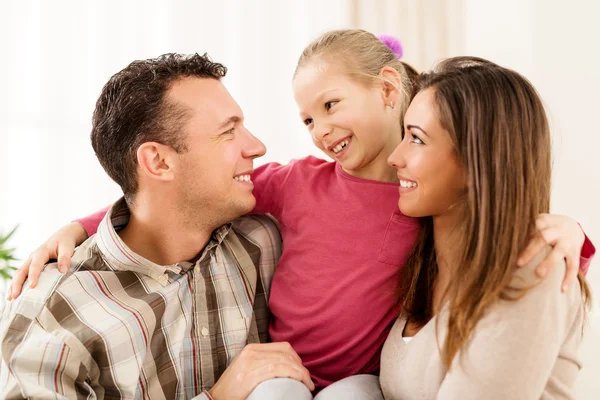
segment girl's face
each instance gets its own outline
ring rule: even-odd
[[[410,105],[404,118],[405,130],[404,138],[394,151],[389,158],[389,164],[397,169],[397,174],[400,181],[400,190],[399,208],[403,214],[413,217],[438,216],[446,214],[454,205],[458,204],[467,191],[466,172],[456,153],[454,145],[449,133],[441,126],[435,107],[435,93],[433,89],[427,89],[417,94]]]
[[[400,107],[388,107],[391,101],[396,103],[399,98],[398,91],[391,85],[377,84],[367,85],[350,77],[334,65],[322,62],[313,62],[298,69],[293,84],[294,96],[300,111],[301,118],[311,134],[314,144],[326,154],[341,164],[342,168],[351,175],[366,179],[389,181],[397,181],[393,173],[387,165],[387,159],[401,139],[400,114]]]

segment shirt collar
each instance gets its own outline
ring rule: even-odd
[[[166,266],[157,264],[133,252],[121,239],[117,232],[125,227],[129,221],[131,213],[123,197],[110,208],[98,227],[96,235],[96,242],[99,249],[108,264],[115,270],[130,271],[146,275],[158,281],[165,287],[168,283],[167,271],[178,274],[187,272],[193,265],[203,259],[209,251],[221,244],[231,229],[231,223],[221,226],[213,232],[210,240],[195,263],[186,261]]]

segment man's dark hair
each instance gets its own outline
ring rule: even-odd
[[[134,61],[125,68],[111,77],[104,87],[97,102],[93,116],[91,137],[92,145],[101,164],[111,178],[120,185],[128,203],[132,202],[138,188],[137,171],[137,149],[145,142],[155,142],[170,146],[179,153],[187,151],[185,139],[180,133],[181,127],[188,117],[188,110],[181,106],[167,101],[164,95],[175,81],[187,77],[213,78],[218,80],[226,75],[227,69],[221,64],[213,62],[207,54],[201,55],[197,54],[189,55],[171,53],[152,59]]]

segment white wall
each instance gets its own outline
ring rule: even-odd
[[[553,132],[554,168],[552,212],[573,216],[579,221],[596,244],[600,243],[600,211],[598,207],[600,195],[600,127],[598,120],[600,109],[600,75],[598,71],[600,56],[598,41],[600,37],[600,2],[580,0],[566,2],[561,0],[510,0],[496,1],[466,0],[464,26],[465,54],[481,56],[521,72],[529,78],[539,91],[547,106]],[[587,276],[595,296],[595,307],[590,315],[589,326],[581,350],[584,366],[578,380],[578,399],[598,399],[600,395],[600,303],[600,263],[597,256]]]

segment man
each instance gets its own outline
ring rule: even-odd
[[[112,206],[97,233],[79,247],[72,258],[70,271],[63,276],[53,264],[46,268],[35,289],[28,288],[20,298],[7,305],[0,327],[1,352],[0,389],[4,398],[162,398],[245,399],[260,382],[275,377],[288,377],[303,382],[311,391],[314,387],[297,354],[285,343],[266,344],[268,314],[266,301],[274,268],[280,254],[281,239],[275,225],[266,217],[246,217],[231,221],[251,211],[255,205],[250,178],[254,159],[265,154],[265,146],[244,128],[242,111],[220,81],[227,69],[206,56],[169,54],[154,59],[134,62],[108,80],[98,100],[93,118],[92,144],[103,168],[121,187],[125,196]]]

